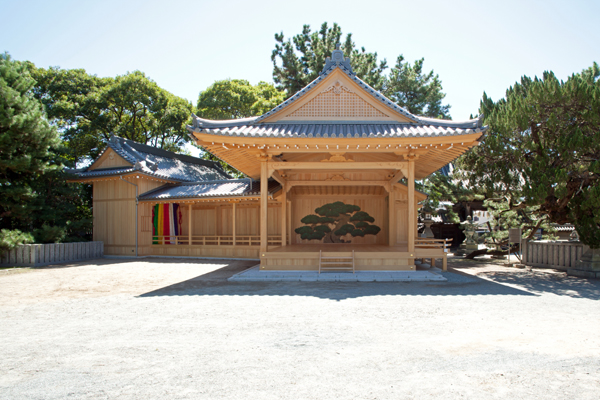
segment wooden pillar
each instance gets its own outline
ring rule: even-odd
[[[414,158],[411,156],[408,160],[408,178],[407,176],[408,184],[408,252],[414,255],[415,247],[415,224],[416,220],[415,187],[415,173]]]
[[[388,226],[389,246],[395,246],[397,237],[396,226],[397,224],[396,219],[395,198],[395,194],[393,185],[389,185],[391,186],[388,199],[389,204],[388,205],[388,210],[389,208],[388,215],[389,219]]]
[[[285,246],[287,242],[287,189],[285,184],[282,188],[281,203],[281,216],[280,214],[281,222],[281,234],[282,246]]]
[[[291,221],[292,209],[292,200],[288,201],[286,205],[287,209],[287,231],[290,245],[293,244],[292,241],[292,225]]]
[[[236,203],[234,202],[232,206],[232,245],[235,246],[236,244]]]
[[[188,215],[188,245],[192,245],[192,203],[189,204]]]
[[[266,252],[268,243],[268,231],[267,233],[268,225],[267,223],[268,213],[267,209],[268,205],[268,167],[267,158],[263,158],[261,161],[261,170],[260,191],[261,195],[260,202],[260,252]]]

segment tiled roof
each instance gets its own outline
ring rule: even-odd
[[[140,200],[164,200],[190,198],[213,197],[237,197],[260,196],[260,182],[249,179],[237,179],[235,180],[225,180],[206,182],[183,183],[175,186],[162,187],[140,196]],[[278,182],[269,179],[268,190],[269,194],[273,194],[281,187]]]
[[[476,123],[470,121],[466,123],[451,126],[436,124],[421,125],[415,124],[391,124],[387,122],[377,123],[358,123],[354,122],[344,123],[337,121],[330,123],[308,123],[304,122],[280,124],[266,123],[253,125],[245,124],[234,126],[203,128],[204,132],[222,136],[281,138],[370,138],[413,137],[418,138],[444,136],[457,136],[483,132],[484,128],[476,126]]]
[[[81,178],[115,175],[137,171],[141,173],[159,178],[184,182],[194,182],[226,179],[230,176],[223,171],[218,163],[172,152],[145,145],[118,137],[112,136],[108,145],[96,159],[97,160],[110,148],[126,160],[133,164],[133,167],[95,170],[69,170],[71,174]]]
[[[559,225],[561,224],[551,224],[552,228],[554,229],[558,232],[570,232],[574,230],[575,230],[575,226],[569,223]]]
[[[225,136],[278,137],[327,137],[313,134],[316,129],[335,131],[341,127],[352,127],[360,131],[343,137],[412,137],[435,136],[450,136],[483,132],[488,128],[481,125],[481,117],[476,119],[464,121],[454,121],[423,117],[414,115],[404,108],[399,106],[356,76],[350,66],[349,59],[343,57],[343,53],[339,50],[334,50],[333,61],[328,58],[325,67],[318,77],[288,99],[263,115],[254,117],[230,120],[208,120],[193,115],[193,125],[187,127],[191,131],[201,132]],[[309,92],[335,70],[337,67],[357,84],[378,101],[409,119],[413,123],[401,124],[392,124],[385,122],[378,124],[373,122],[363,123],[352,121],[345,123],[338,121],[327,122],[321,121],[310,122],[304,121],[296,123],[280,124],[260,123],[265,119],[293,103]]]

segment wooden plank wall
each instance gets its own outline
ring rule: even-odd
[[[104,241],[104,254],[109,255],[120,255],[135,256],[135,231],[136,227],[135,214],[135,187],[117,178],[94,182],[93,189],[93,214],[94,218],[93,237],[94,241]],[[140,255],[148,254],[152,231],[146,232],[140,232],[148,220],[143,218],[151,215],[151,205],[140,203],[138,215],[140,234],[138,238]],[[128,179],[138,185],[140,194],[163,185],[163,182],[140,178],[128,177]],[[148,250],[142,247],[148,242]]]
[[[405,188],[401,187],[395,189],[395,193],[396,203],[395,207],[396,213],[396,221],[397,225],[396,232],[396,244],[406,244],[408,240],[408,233],[407,229],[408,219],[408,194]],[[415,221],[413,222],[415,225],[415,230],[418,223],[417,219],[418,217],[418,211],[415,214]],[[415,204],[420,200],[416,195]]]

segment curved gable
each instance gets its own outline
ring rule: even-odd
[[[392,108],[373,98],[365,89],[358,85],[344,72],[338,67],[330,73],[317,85],[311,88],[300,98],[292,102],[261,122],[266,123],[284,121],[372,121],[410,123],[414,122],[405,116],[398,113]]]

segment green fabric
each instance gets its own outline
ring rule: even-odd
[[[153,236],[159,235],[158,234],[158,209],[159,205],[157,204],[156,204],[153,209]],[[158,240],[155,238],[153,238],[153,244],[158,244]]]

